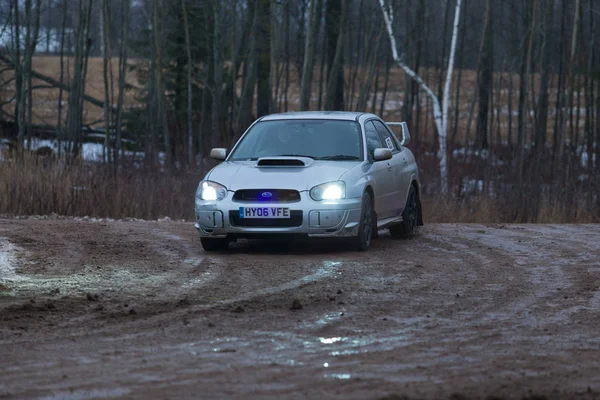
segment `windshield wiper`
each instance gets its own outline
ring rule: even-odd
[[[359,160],[359,157],[355,156],[347,155],[333,155],[331,156],[319,157],[318,160],[325,160],[342,161]]]

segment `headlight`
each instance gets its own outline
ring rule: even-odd
[[[201,200],[210,201],[219,201],[224,199],[227,193],[227,189],[222,185],[215,182],[207,181],[202,181],[199,186],[196,193],[196,198]]]
[[[345,182],[341,181],[322,184],[314,187],[310,191],[310,195],[312,199],[317,201],[326,200],[339,200],[345,198]]]

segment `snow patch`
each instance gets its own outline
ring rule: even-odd
[[[17,274],[16,269],[18,259],[17,254],[20,250],[14,245],[4,238],[0,237],[0,282],[10,282],[21,281],[26,280],[26,278]]]

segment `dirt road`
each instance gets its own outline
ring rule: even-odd
[[[397,241],[382,235],[367,253],[350,252],[336,243],[278,244],[269,246],[259,242],[240,242],[227,254],[204,254],[191,223],[13,219],[0,219],[0,398],[82,399],[101,398],[295,398],[451,398],[568,398],[587,399],[600,398],[600,225],[425,225],[415,240]]]

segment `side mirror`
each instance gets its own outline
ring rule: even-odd
[[[402,146],[406,146],[410,143],[411,137],[408,127],[407,123],[406,122],[402,122],[401,124],[402,132],[402,139],[401,144]]]
[[[378,148],[374,150],[374,157],[375,161],[381,161],[388,160],[392,158],[392,152],[390,149],[386,148]]]
[[[210,153],[211,158],[218,160],[225,160],[227,156],[227,149],[223,148],[213,148]]]

